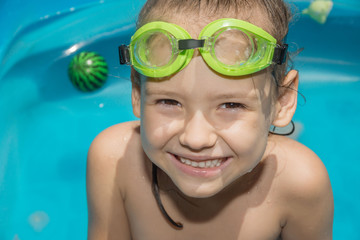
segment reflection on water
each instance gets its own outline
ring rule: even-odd
[[[29,216],[28,221],[31,226],[36,232],[40,232],[46,227],[49,222],[49,217],[46,212],[42,211],[36,211]]]

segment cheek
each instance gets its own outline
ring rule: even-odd
[[[142,139],[147,149],[152,148],[161,148],[174,137],[181,127],[182,121],[175,119],[170,119],[161,116],[154,111],[150,109],[145,109],[142,116],[141,123],[141,133]]]
[[[239,122],[233,125],[229,128],[223,131],[223,136],[226,136],[226,139],[224,139],[233,150],[241,157],[252,159],[256,159],[261,158],[265,150],[267,142],[268,131],[264,127],[264,118],[257,118],[256,120],[248,122]]]
[[[268,96],[263,96],[262,101],[262,109],[265,121],[265,125],[267,126],[267,130],[268,130],[275,117],[276,113],[277,95],[276,85],[275,87],[274,84],[270,84],[272,85],[268,87],[270,88],[269,90],[270,92]]]

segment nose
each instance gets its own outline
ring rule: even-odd
[[[217,140],[217,136],[212,125],[208,121],[201,112],[198,112],[191,117],[191,118],[186,121],[184,127],[183,131],[180,136],[180,144],[192,150],[196,150],[196,151],[208,148],[214,146]]]

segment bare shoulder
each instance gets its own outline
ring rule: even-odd
[[[297,141],[288,138],[278,137],[276,146],[279,158],[281,158],[281,168],[279,169],[278,180],[279,188],[283,201],[285,217],[284,222],[285,222],[282,235],[282,239],[332,239],[332,230],[333,212],[334,208],[332,191],[328,173],[321,159],[310,149]]]
[[[124,181],[117,181],[114,179],[126,175],[126,171],[121,171],[127,167],[125,167],[126,163],[124,156],[140,146],[139,133],[139,121],[134,121],[132,122],[127,122],[115,125],[108,128],[101,132],[93,141],[90,147],[88,154],[87,166],[88,172],[88,177],[96,176],[96,178],[100,178],[106,175],[106,178],[114,180],[119,183]]]
[[[138,130],[139,122],[129,122],[112,126],[102,132],[95,138],[90,147],[88,154],[86,184],[87,189],[88,211],[89,222],[88,225],[88,240],[103,239],[115,239],[115,237],[121,239],[130,239],[130,232],[124,202],[126,191],[127,179],[130,173],[127,168],[129,164],[127,164],[129,158],[125,157],[129,152],[135,152],[133,149],[140,145]],[[130,159],[132,160],[136,159],[136,155]]]
[[[321,159],[310,149],[304,145],[294,140],[288,138],[280,137],[278,144],[280,155],[284,162],[282,162],[283,166],[280,176],[283,180],[284,186],[289,194],[300,195],[304,198],[316,198],[316,195],[329,191],[331,188],[328,173]]]
[[[119,156],[123,155],[127,148],[126,147],[130,142],[138,133],[139,121],[134,121],[132,122],[128,122],[122,123],[112,126],[108,128],[103,131],[95,138],[90,147],[89,153],[92,157],[92,155],[97,155],[103,156],[110,155],[119,157]]]

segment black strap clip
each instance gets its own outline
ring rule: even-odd
[[[273,62],[279,65],[285,63],[287,54],[288,46],[288,44],[285,44],[281,45],[277,45],[275,48],[273,58]]]
[[[124,65],[125,64],[129,65],[130,63],[130,56],[129,47],[125,45],[121,45],[118,47],[119,53],[119,55],[120,65]]]

